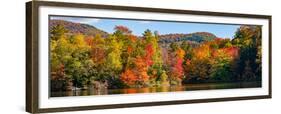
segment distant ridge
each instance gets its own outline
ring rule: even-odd
[[[89,36],[96,36],[94,35],[99,34],[103,37],[107,37],[109,34],[106,32],[95,27],[91,25],[86,24],[76,23],[68,21],[62,20],[50,20],[50,27],[56,26],[56,25],[60,24],[64,26],[68,31],[69,29],[69,33],[72,34],[79,33]]]
[[[169,34],[159,35],[159,43],[168,43],[177,42],[188,41],[197,43],[201,43],[207,41],[211,41],[215,39],[217,37],[213,34],[208,32],[194,32],[196,33],[191,33],[187,34],[179,33]],[[69,29],[69,34],[73,34],[80,33],[89,36],[95,36],[96,34],[100,34],[101,36],[105,38],[109,36],[109,33],[106,32],[93,26],[88,24],[76,23],[68,21],[62,20],[50,20],[50,26],[51,28],[59,24],[63,25],[68,31]]]
[[[214,34],[207,32],[194,32],[196,33],[182,34],[171,34],[159,35],[159,42],[164,43],[178,42],[185,41],[191,41],[201,43],[201,42],[210,41],[214,40],[217,36],[214,35]]]

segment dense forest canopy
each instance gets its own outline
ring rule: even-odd
[[[83,25],[83,26],[73,24],[67,25],[62,21],[57,21],[51,25],[50,34],[50,49],[51,81],[51,91],[63,90],[67,90],[69,86],[73,86],[81,88],[91,84],[102,84],[109,88],[121,88],[163,86],[181,85],[191,83],[231,82],[246,81],[261,81],[261,26],[249,26],[243,25],[238,28],[232,39],[224,38],[220,38],[210,33],[202,32],[187,34],[173,34],[161,35],[156,31],[152,31],[148,29],[144,31],[142,36],[135,36],[129,28],[118,24],[114,29],[114,33],[107,33],[96,29],[92,29],[90,25]],[[74,27],[79,26],[81,31]],[[87,27],[90,27],[90,34]]]

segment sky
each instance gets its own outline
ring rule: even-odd
[[[228,38],[232,39],[236,30],[240,27],[240,25],[220,24],[200,23],[180,22],[171,22],[155,21],[135,20],[115,19],[94,18],[74,17],[51,16],[50,19],[63,20],[78,23],[88,24],[94,26],[99,29],[100,29],[109,33],[113,33],[114,31],[114,27],[117,25],[122,25],[127,27],[131,30],[134,35],[141,36],[143,32],[147,29],[149,29],[152,31],[158,31],[159,34],[179,33],[183,33],[204,32],[209,32],[214,34],[218,37],[223,38]]]

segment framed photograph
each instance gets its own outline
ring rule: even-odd
[[[32,113],[86,110],[131,107],[181,104],[226,101],[272,98],[271,97],[271,16],[267,15],[245,14],[167,9],[86,4],[38,1],[26,2],[26,111]]]

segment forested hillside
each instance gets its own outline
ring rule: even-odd
[[[86,24],[77,23],[61,20],[50,20],[50,26],[48,27],[52,28],[58,25],[60,25],[65,26],[63,27],[69,31],[65,34],[69,34],[71,35],[76,34],[80,34],[78,33],[85,35],[94,36],[98,34],[102,36],[103,37],[107,37],[108,35],[108,33],[93,26]]]
[[[53,21],[51,24],[50,34],[51,33],[50,41],[51,45],[51,79],[52,91],[63,90],[67,90],[71,87],[87,88],[90,84],[97,85],[103,85],[99,87],[114,88],[135,88],[161,86],[170,86],[191,83],[227,82],[248,81],[261,81],[261,26],[241,26],[236,32],[233,39],[222,38],[218,38],[214,35],[210,33],[202,32],[187,34],[179,34],[159,35],[158,32],[153,32],[149,30],[144,31],[142,36],[135,36],[129,28],[119,25],[114,28],[114,33],[107,33],[92,26],[83,24],[79,24]]]

